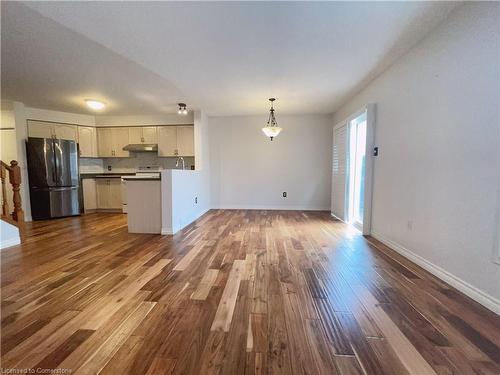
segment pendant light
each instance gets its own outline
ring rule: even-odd
[[[274,137],[278,136],[282,129],[283,128],[279,127],[275,118],[274,111],[273,102],[277,99],[273,98],[268,99],[271,103],[269,118],[266,126],[262,128],[262,130],[266,136],[270,138],[271,142],[274,138]]]

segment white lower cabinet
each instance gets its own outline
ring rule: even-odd
[[[95,179],[88,178],[84,178],[82,181],[83,196],[84,210],[85,212],[95,210],[97,207],[97,200],[96,183]]]
[[[97,209],[112,209],[121,210],[122,206],[122,195],[121,178],[96,178]]]

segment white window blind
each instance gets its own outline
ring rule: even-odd
[[[347,123],[334,128],[333,143],[332,190],[331,204],[332,214],[340,219],[345,220],[346,194],[347,155]]]

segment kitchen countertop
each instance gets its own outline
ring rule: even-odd
[[[133,176],[124,176],[123,180],[128,181],[159,181],[162,179],[158,176],[159,177],[151,177]]]
[[[135,176],[135,173],[80,173],[80,178],[84,179],[85,178],[120,178],[123,176]]]

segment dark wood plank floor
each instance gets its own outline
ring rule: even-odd
[[[301,212],[219,210],[210,212],[175,236],[128,234],[124,214],[92,214],[81,217],[27,224],[23,232],[23,245],[1,251],[1,365],[3,369],[16,368],[71,369],[73,374],[200,374],[211,373],[234,374],[500,374],[500,318],[373,239],[366,239],[325,213]]]

